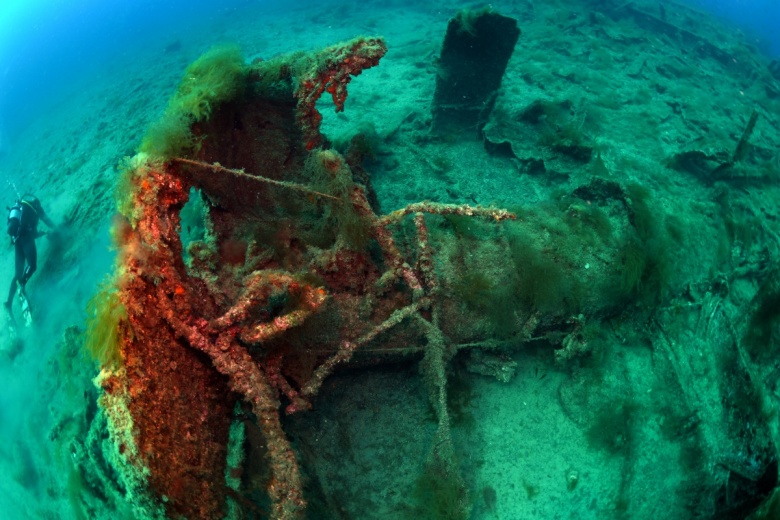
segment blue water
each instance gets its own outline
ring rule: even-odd
[[[0,128],[9,137],[41,109],[59,97],[58,93],[69,88],[73,82],[83,81],[91,74],[98,74],[110,61],[125,57],[154,42],[163,46],[177,39],[184,44],[203,27],[228,18],[240,7],[258,3],[250,0],[162,0],[4,0],[0,5]],[[263,2],[270,6],[275,2]]]
[[[41,110],[45,109],[70,83],[97,73],[109,62],[153,42],[168,42],[177,39],[183,44],[199,29],[239,13],[245,8],[267,5],[270,9],[284,3],[277,0],[118,0],[109,2],[105,0],[4,0],[0,6],[0,149],[13,139],[14,133]],[[692,3],[736,24],[752,36],[758,46],[772,56],[780,56],[780,3],[776,0],[691,0]]]
[[[0,0],[0,162],[4,151],[43,113],[68,102],[69,93],[93,81],[103,81],[113,68],[133,62],[133,56],[164,52],[165,48],[172,45],[186,49],[180,70],[171,65],[170,74],[178,79],[187,59],[194,58],[203,46],[221,42],[226,29],[238,17],[257,16],[257,29],[262,31],[264,14],[284,8],[283,0]],[[48,435],[51,428],[46,419],[50,410],[39,402],[40,395],[19,372],[34,374],[40,369],[40,357],[49,358],[50,346],[39,352],[24,351],[15,365],[17,379],[4,379],[0,400],[0,461],[13,460],[18,464],[17,445],[39,447],[44,455],[54,444]],[[90,162],[92,149],[88,137],[81,138],[79,132],[92,131],[110,117],[112,109],[126,113],[134,110],[129,100],[141,105],[153,98],[134,86],[128,92],[126,105],[99,104],[108,114],[88,114],[77,128],[63,129],[62,155],[29,161],[30,170],[45,172],[47,167],[78,177],[78,173],[111,172],[124,154],[132,153],[144,131],[143,124],[135,132],[112,136],[110,126],[104,138],[121,141],[115,154],[104,154],[99,164]],[[89,249],[70,271],[56,274],[48,283],[47,335],[59,338],[63,326],[73,324],[95,286],[113,264],[106,223]],[[770,57],[780,58],[780,0],[687,0],[691,3],[742,29],[748,40]],[[75,208],[95,191],[74,181],[74,197],[79,203],[64,202],[51,195],[51,212],[60,223],[74,214],[74,221],[85,217]],[[332,21],[312,26],[311,32],[303,37],[307,44],[334,43],[342,39],[342,33],[330,32]],[[412,80],[429,81],[433,76],[430,63],[432,52],[413,58],[406,57]],[[47,492],[46,483],[34,483],[38,470],[42,476],[49,475],[43,469],[35,470],[36,461],[30,456],[28,477],[13,477],[31,488],[30,496]],[[431,19],[441,22],[441,28],[455,7],[442,2],[430,2]],[[526,380],[541,387],[551,382],[529,363],[537,362],[529,358]],[[739,136],[750,110],[735,113],[733,126],[727,132]],[[0,481],[0,518],[24,519],[32,516],[4,516],[5,484]],[[656,92],[636,92],[635,105],[644,105]],[[363,27],[344,26],[336,28],[350,36],[368,31]],[[387,61],[411,52],[399,45],[388,54]],[[385,81],[389,84],[408,69],[393,68]],[[168,97],[176,86],[158,92],[149,104]],[[375,11],[384,3],[365,1],[371,16],[382,15]],[[7,280],[0,264],[0,292],[5,293]],[[354,122],[358,114],[349,110],[337,116]],[[327,11],[327,2],[312,2],[320,14]],[[8,172],[0,168],[0,188],[5,187]],[[32,422],[37,433],[32,441],[26,436]],[[433,158],[446,166],[449,160],[443,153]],[[502,3],[508,8],[526,3],[513,0]],[[507,408],[507,423],[515,418],[515,409]],[[530,502],[534,486],[523,483]],[[691,90],[680,89],[680,98],[692,97]],[[9,432],[19,436],[25,442],[9,441]],[[426,2],[407,1],[421,11]],[[403,43],[418,45],[418,38],[408,37]],[[624,168],[629,170],[638,164],[625,159]],[[603,51],[598,57],[611,63],[612,57]],[[405,103],[422,105],[428,101],[421,98]],[[517,90],[527,87],[519,80],[512,86]],[[247,53],[262,53],[264,49],[248,48]],[[110,191],[107,182],[94,190]],[[344,6],[345,2],[332,2],[334,10]],[[548,55],[538,51],[536,56],[544,62]],[[43,284],[43,274],[38,274],[34,282]],[[351,6],[365,5],[359,1],[349,0]],[[361,77],[352,84],[355,89],[360,88]],[[0,253],[8,257],[11,250],[5,247]],[[388,110],[375,118],[394,115]],[[62,300],[63,294],[72,301],[53,304]],[[305,2],[286,0],[298,7]],[[89,386],[90,373],[82,378]],[[757,136],[768,128],[759,126]],[[371,105],[386,106],[374,99]],[[42,177],[37,177],[28,182],[33,185]],[[366,458],[374,457],[372,452],[365,451]],[[763,113],[759,125],[766,125]],[[143,78],[146,71],[139,71],[137,76]],[[495,442],[503,440],[497,432]],[[544,72],[541,64],[535,72]],[[400,4],[390,0],[383,4]],[[665,82],[674,87],[674,81]]]
[[[5,0],[0,7],[0,134],[9,138],[40,104],[45,104],[66,84],[97,70],[108,61],[153,41],[170,40],[172,35],[185,41],[193,26],[201,26],[230,15],[251,4],[278,5],[278,1],[238,0],[136,0]],[[692,3],[736,24],[755,37],[759,46],[772,56],[780,56],[780,3],[776,0],[692,0]]]
[[[780,56],[780,3],[776,0],[694,0],[690,3],[699,6],[724,20],[735,24],[745,31],[757,45],[770,55],[776,57]]]

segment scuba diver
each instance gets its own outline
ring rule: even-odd
[[[25,285],[37,268],[37,252],[35,239],[46,234],[46,232],[39,232],[37,228],[40,219],[51,229],[55,227],[54,223],[45,213],[39,200],[33,195],[25,194],[10,208],[7,223],[7,230],[15,247],[15,275],[11,282],[7,299],[4,305],[10,317],[13,318],[12,307],[14,295],[18,292],[22,307],[22,312],[28,327],[32,322],[25,292]]]

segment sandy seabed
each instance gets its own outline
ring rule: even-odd
[[[363,34],[385,36],[390,50],[379,66],[353,80],[344,113],[335,114],[323,100],[323,132],[337,143],[362,130],[377,134],[381,143],[376,161],[367,167],[385,213],[418,199],[515,207],[540,204],[586,183],[594,174],[592,163],[561,177],[528,174],[513,158],[488,155],[480,141],[454,143],[423,139],[430,116],[438,53],[448,20],[457,9],[438,1],[415,6],[389,1],[309,5],[270,10],[249,7],[140,44],[86,76],[67,79],[57,99],[46,100],[0,161],[0,168],[20,192],[37,193],[65,244],[54,251],[46,238],[39,240],[39,271],[28,285],[36,326],[21,333],[21,347],[11,343],[3,328],[0,367],[0,509],[6,519],[85,518],[76,508],[79,477],[69,460],[75,460],[87,410],[95,406],[91,379],[98,371],[81,352],[61,350],[63,334],[84,325],[86,303],[113,267],[110,232],[119,164],[135,152],[148,125],[160,117],[186,66],[215,43],[237,43],[248,60],[325,46]],[[581,120],[581,129],[614,181],[641,184],[652,191],[657,209],[681,222],[687,245],[677,250],[672,293],[680,294],[687,285],[705,285],[723,271],[733,287],[721,305],[740,324],[758,288],[758,259],[763,253],[776,261],[778,250],[778,185],[758,183],[717,188],[690,174],[667,168],[667,159],[705,134],[708,149],[733,149],[754,106],[762,112],[752,141],[777,150],[780,101],[769,97],[762,82],[745,80],[744,71],[761,65],[761,59],[736,34],[710,20],[700,19],[689,29],[730,51],[736,60],[731,68],[713,59],[694,60],[689,42],[660,34],[630,18],[614,20],[575,3],[493,2],[494,9],[517,19],[523,32],[507,71],[496,109],[514,115],[538,99],[566,101]],[[612,326],[623,343],[605,356],[614,365],[597,374],[554,361],[551,350],[533,346],[510,352],[518,373],[508,384],[472,374],[461,405],[469,417],[454,427],[464,474],[473,496],[472,519],[613,518],[690,518],[691,500],[681,491],[686,477],[680,439],[664,434],[665,417],[652,406],[654,390],[663,383],[657,373],[659,350],[636,329],[647,326],[629,320]],[[349,439],[354,466],[363,468],[362,478],[339,466],[331,475],[342,480],[330,490],[343,504],[346,518],[405,518],[401,504],[414,501],[408,468],[419,461],[431,430],[423,401],[408,405],[406,392],[418,395],[406,372],[393,372],[364,380],[352,374],[344,382],[388,394],[367,400],[387,406],[387,415],[371,415],[355,395],[331,385],[332,398],[316,413],[336,423],[322,435]],[[644,410],[630,419],[638,425],[628,447],[613,453],[594,447],[587,413],[566,408],[578,384],[597,392],[629,387]],[[756,236],[734,240],[726,247],[727,267],[713,259],[726,229],[718,201],[724,189],[730,192],[733,209],[753,224]],[[398,415],[420,428],[401,446],[392,445]],[[12,249],[6,246],[0,262],[0,281],[12,279]],[[400,478],[383,480],[378,461],[391,464],[397,456]],[[777,406],[773,393],[766,406]]]

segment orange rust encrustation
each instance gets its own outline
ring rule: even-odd
[[[319,53],[315,68],[291,82],[286,96],[249,96],[218,106],[207,120],[192,124],[200,144],[190,156],[157,160],[137,155],[129,174],[129,195],[114,230],[120,247],[117,287],[128,318],[121,325],[123,367],[101,373],[102,401],[119,454],[129,466],[137,468],[149,493],[171,518],[223,519],[228,491],[224,481],[227,468],[228,436],[238,402],[251,412],[264,436],[270,476],[267,483],[271,519],[301,518],[306,507],[298,459],[281,425],[280,408],[290,413],[306,410],[322,383],[338,364],[348,362],[358,348],[381,337],[381,349],[421,344],[422,336],[440,337],[430,309],[439,292],[424,214],[460,214],[498,222],[515,216],[500,209],[422,202],[380,217],[369,201],[369,187],[354,181],[350,166],[339,153],[321,148],[320,115],[314,104],[323,92],[330,92],[338,110],[342,110],[349,79],[377,63],[386,50],[383,40],[361,38]],[[181,237],[181,211],[194,192],[204,201],[206,237],[185,245]],[[392,228],[408,215],[414,215],[413,259],[398,246]],[[332,195],[313,185],[312,171],[342,190]],[[347,226],[354,237],[364,232],[374,247],[347,237]],[[256,82],[264,73],[262,63],[247,76]]]

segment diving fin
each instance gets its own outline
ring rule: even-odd
[[[17,324],[12,311],[11,305],[3,304],[6,316],[6,321],[4,325],[7,329],[7,342],[5,341],[0,342],[0,355],[2,355],[2,359],[12,359],[22,350],[22,340],[19,334]]]
[[[20,304],[22,318],[23,322],[26,327],[30,327],[32,324],[32,317],[30,305],[23,288],[23,286],[20,286],[18,292],[18,296]]]
[[[6,315],[8,331],[9,335],[14,342],[17,339],[18,335],[17,327],[10,303],[4,303],[3,306]]]

